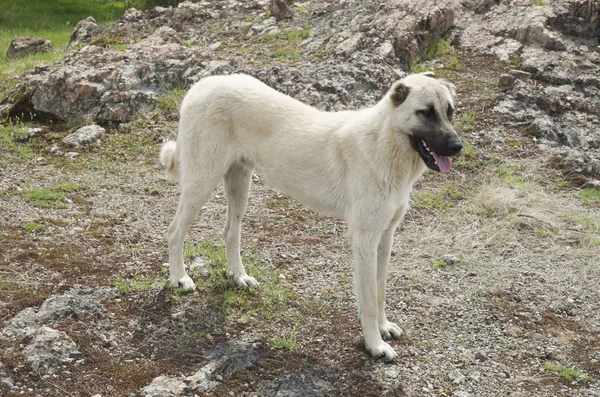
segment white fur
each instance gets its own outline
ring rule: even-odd
[[[418,154],[410,145],[409,135],[420,123],[414,112],[432,101],[443,104],[452,103],[452,97],[447,84],[423,75],[414,75],[396,83],[384,98],[373,107],[357,111],[322,112],[280,93],[251,77],[242,75],[205,78],[192,87],[182,104],[177,145],[168,141],[161,150],[161,164],[173,175],[179,169],[181,184],[181,195],[177,212],[168,230],[170,273],[171,286],[192,290],[196,287],[185,271],[182,252],[184,236],[195,216],[208,199],[219,182],[223,179],[228,205],[225,235],[226,252],[234,281],[241,287],[253,287],[259,285],[254,278],[247,275],[241,262],[239,249],[241,220],[245,212],[252,172],[256,170],[269,184],[317,211],[347,220],[352,249],[359,314],[367,348],[373,356],[393,360],[397,353],[381,338],[400,337],[403,330],[387,320],[384,309],[386,276],[394,231],[406,212],[413,183],[421,176],[426,167]],[[406,86],[410,91],[407,99],[398,106],[390,98],[397,83]]]

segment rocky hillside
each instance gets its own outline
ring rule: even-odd
[[[92,18],[79,23],[72,36],[69,55],[58,64],[37,67],[0,86],[0,213],[0,392],[9,396],[322,396],[600,396],[600,254],[600,61],[600,2],[596,0],[531,1],[439,0],[370,2],[354,0],[294,2],[287,17],[276,18],[268,0],[184,2],[175,8],[131,9],[115,24],[100,27]],[[190,232],[185,257],[199,288],[193,295],[166,288],[166,229],[176,207],[177,186],[166,179],[156,163],[160,143],[176,134],[178,105],[186,90],[203,76],[247,72],[276,89],[323,110],[336,111],[372,106],[398,77],[430,69],[458,86],[456,126],[466,147],[449,177],[429,173],[415,189],[407,219],[396,235],[388,291],[389,314],[406,330],[406,337],[394,344],[400,359],[390,366],[370,359],[364,350],[355,309],[349,248],[342,221],[324,218],[264,185],[259,175],[253,176],[253,190],[242,236],[243,253],[250,273],[262,282],[260,290],[239,291],[227,280],[221,238],[225,209],[224,193],[219,189]]]

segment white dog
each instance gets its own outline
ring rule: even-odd
[[[319,212],[346,220],[352,249],[359,315],[367,349],[374,356],[390,362],[397,354],[382,338],[399,338],[403,330],[387,319],[384,309],[386,276],[394,231],[406,212],[413,184],[427,168],[447,173],[451,167],[450,156],[458,154],[463,147],[450,122],[452,116],[454,87],[449,83],[435,79],[428,73],[409,76],[395,83],[381,101],[373,107],[357,111],[323,112],[289,97],[246,75],[214,76],[203,79],[192,87],[183,100],[177,142],[165,142],[159,158],[167,173],[181,181],[181,196],[175,217],[168,230],[170,285],[192,291],[196,287],[184,269],[183,244],[187,229],[222,179],[228,204],[225,232],[226,253],[235,283],[241,287],[255,287],[259,283],[245,272],[240,256],[240,228],[247,204],[252,171],[256,170],[269,184]]]

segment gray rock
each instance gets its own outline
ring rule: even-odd
[[[278,397],[313,397],[325,395],[333,390],[333,387],[329,381],[323,379],[322,375],[312,372],[304,372],[297,374],[292,374],[285,376],[275,396]]]
[[[87,43],[94,37],[102,34],[104,29],[96,23],[96,21],[93,17],[89,16],[86,19],[79,21],[72,32],[68,46],[71,47],[82,44]]]
[[[208,393],[222,382],[241,370],[255,365],[258,359],[254,345],[263,337],[258,334],[250,334],[244,336],[241,340],[229,342],[219,345],[205,354],[206,359],[202,364],[199,370],[191,375],[175,377],[169,376],[160,376],[156,378],[148,385],[141,389],[140,394],[145,397],[164,397],[192,395],[197,392]]]
[[[454,255],[451,254],[447,254],[442,257],[442,261],[443,261],[448,265],[454,265],[461,261]]]
[[[40,374],[50,374],[58,372],[63,365],[71,364],[83,357],[74,341],[65,333],[46,326],[41,326],[37,331],[32,341],[23,350],[24,355],[34,371]]]
[[[576,0],[567,0],[538,7],[510,6],[506,4],[498,5],[485,14],[464,15],[460,23],[465,23],[466,28],[461,36],[461,44],[472,50],[494,54],[505,60],[520,58],[521,70],[514,70],[500,77],[500,87],[509,93],[496,107],[495,111],[503,116],[505,125],[527,130],[537,138],[542,150],[564,159],[563,166],[572,172],[581,174],[592,181],[600,175],[600,82],[600,61],[597,55],[588,49],[596,45],[598,29],[597,14]],[[508,43],[511,47],[511,51],[505,51]],[[545,84],[537,84],[536,80],[541,81]]]
[[[359,48],[364,37],[362,33],[358,33],[345,40],[336,47],[336,53],[345,57],[348,57],[355,53]]]
[[[7,320],[5,326],[2,331],[2,334],[10,338],[17,338],[34,335],[40,326],[57,324],[65,320],[75,318],[84,318],[91,315],[106,313],[106,310],[100,301],[112,297],[117,296],[118,292],[115,288],[104,287],[98,288],[79,286],[75,286],[63,295],[56,295],[49,298],[38,308],[26,308],[20,312],[11,319]]]
[[[13,386],[13,381],[9,375],[7,370],[5,366],[1,361],[0,364],[0,384],[5,384],[8,388],[12,388],[14,385]]]
[[[485,353],[481,352],[477,352],[476,354],[475,352],[475,357],[478,361],[483,362],[484,362],[488,359]]]
[[[38,53],[42,53],[52,51],[53,47],[51,41],[38,37],[32,37],[28,36],[26,37],[20,37],[13,40],[10,44],[6,53],[6,57],[10,59],[21,58]]]
[[[162,375],[156,378],[148,385],[140,390],[140,394],[145,397],[169,397],[184,396],[188,388],[187,384],[181,377],[167,376]]]
[[[105,129],[97,125],[90,125],[79,128],[75,131],[62,139],[62,142],[66,145],[72,146],[78,148],[84,147],[92,143],[100,138],[105,135],[106,131]]]
[[[453,370],[448,374],[448,378],[452,381],[452,383],[457,385],[461,384],[465,382],[466,378],[461,372],[457,370]]]
[[[456,397],[472,397],[472,396],[469,392],[465,391],[454,391],[452,395]]]

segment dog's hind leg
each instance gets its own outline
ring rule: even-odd
[[[398,211],[390,223],[389,227],[383,234],[379,243],[377,253],[377,292],[378,314],[378,325],[381,336],[385,339],[400,338],[403,332],[396,324],[388,321],[385,312],[386,283],[389,261],[390,259],[394,232],[397,226],[401,221],[406,211],[406,206],[402,206]]]
[[[168,229],[167,234],[169,249],[170,275],[169,280],[172,287],[178,287],[184,290],[193,291],[195,288],[195,284],[185,271],[183,253],[183,246],[186,233],[194,219],[202,207],[208,200],[212,192],[218,184],[218,179],[212,182],[196,180],[192,181],[182,179],[182,190],[177,211],[175,216]]]
[[[224,177],[224,189],[228,204],[226,224],[224,233],[227,259],[231,268],[231,275],[236,284],[240,287],[254,287],[258,286],[257,280],[246,273],[241,260],[240,251],[240,244],[241,222],[246,210],[251,180],[252,170],[242,164],[233,163]]]

